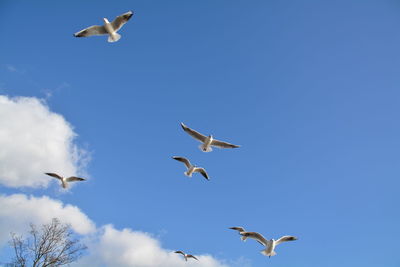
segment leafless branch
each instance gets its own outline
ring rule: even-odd
[[[86,250],[86,246],[80,243],[78,239],[74,239],[74,235],[69,225],[63,224],[55,217],[50,223],[41,225],[40,231],[34,224],[30,225],[29,237],[25,239],[12,233],[10,244],[14,250],[15,256],[11,265],[15,267],[25,267],[29,266],[36,267],[55,267],[69,264],[77,260],[82,254]]]

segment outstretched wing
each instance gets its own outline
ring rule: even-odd
[[[201,142],[204,142],[205,141],[207,137],[192,129],[186,126],[185,124],[181,123],[181,126],[185,132],[186,132],[194,138]]]
[[[237,148],[241,146],[237,145],[236,145],[221,141],[217,140],[213,139],[215,140],[212,140],[211,145],[214,146],[221,148]]]
[[[72,176],[66,179],[67,182],[82,181],[86,180],[86,179],[78,177]]]
[[[55,173],[44,173],[47,175],[51,176],[60,180],[62,180],[62,177]]]
[[[191,164],[189,160],[183,157],[173,156],[172,158],[178,161],[183,162],[186,166],[188,168],[192,167],[191,166]]]
[[[133,16],[133,12],[131,11],[129,11],[121,15],[116,17],[111,23],[112,26],[115,31],[117,31]]]
[[[95,25],[84,29],[74,34],[75,37],[87,37],[97,35],[103,35],[108,34],[104,26]]]
[[[185,256],[185,253],[181,251],[176,251],[173,253],[183,254],[181,255]]]
[[[185,257],[190,258],[192,258],[198,261],[198,259],[194,256],[189,254]]]
[[[205,169],[203,168],[195,168],[194,172],[198,172],[202,174],[202,176],[206,178],[208,181],[209,179],[209,177]]]
[[[199,259],[194,256],[189,254],[190,255],[185,256],[188,258],[192,258],[198,261]]]
[[[241,232],[245,232],[245,229],[241,227],[230,227],[229,229],[235,230]]]
[[[293,236],[282,236],[282,237],[278,239],[275,243],[277,245],[281,243],[289,241],[293,241],[297,240],[297,238]]]
[[[246,232],[245,235],[246,236],[249,238],[255,239],[257,241],[261,244],[265,246],[268,246],[268,240],[267,240],[260,234],[256,232]]]

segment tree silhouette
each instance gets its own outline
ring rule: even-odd
[[[12,263],[6,265],[8,266],[17,267],[44,267],[48,266],[52,267],[61,266],[74,262],[81,257],[82,253],[86,250],[86,246],[80,243],[78,239],[74,239],[72,230],[70,225],[61,223],[56,217],[50,223],[42,225],[39,230],[34,224],[30,224],[30,230],[27,238],[11,233],[10,245],[13,249],[15,254]]]

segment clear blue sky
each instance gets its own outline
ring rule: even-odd
[[[1,0],[0,5],[0,93],[12,96],[34,96],[44,98],[46,90],[53,92],[47,104],[72,124],[79,135],[78,142],[93,152],[88,169],[91,178],[88,183],[74,187],[71,194],[57,194],[55,189],[23,191],[38,196],[47,195],[78,206],[98,225],[112,223],[119,228],[127,227],[161,235],[162,246],[172,249],[188,248],[194,253],[211,253],[219,258],[235,259],[241,256],[251,260],[252,266],[345,267],[400,266],[398,243],[400,219],[400,122],[400,2],[395,0],[211,1],[25,1]],[[71,35],[86,26],[102,23],[102,17],[111,18],[132,9],[136,14],[121,31],[122,38],[118,43],[108,44],[105,37],[75,38]],[[278,246],[276,257],[269,259],[258,252],[262,248],[255,242],[242,243],[236,233],[227,228],[239,225],[274,239],[286,234],[298,236],[299,241]],[[180,130],[180,121],[199,131],[242,146],[234,150],[215,150],[211,153],[202,153],[197,147],[198,143]],[[195,163],[205,167],[212,179],[208,182],[196,174],[191,180],[183,176],[184,166],[170,158],[174,155],[187,156]],[[21,190],[2,188],[2,193],[15,193]],[[11,65],[18,71],[9,71]]]

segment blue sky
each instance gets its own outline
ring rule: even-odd
[[[60,194],[56,185],[43,189],[0,187],[1,194],[23,193],[38,196],[46,195],[78,207],[98,225],[111,223],[117,228],[128,228],[155,234],[167,249],[181,249],[200,254],[209,253],[220,259],[233,260],[243,257],[254,266],[325,266],[400,266],[400,257],[396,249],[400,220],[399,205],[400,97],[400,5],[398,1],[343,1],[208,1],[4,1],[0,3],[1,60],[0,95],[44,98],[51,111],[62,115],[74,127],[79,145],[92,153],[87,169],[91,180],[73,187],[70,193]],[[87,26],[102,23],[103,16],[110,19],[129,10],[136,13],[122,29],[120,42],[109,44],[105,37],[75,38],[71,34]],[[241,226],[274,239],[287,234],[298,236],[300,240],[277,247],[277,256],[269,259],[260,254],[261,247],[255,242],[241,242],[230,226]],[[201,132],[243,146],[234,150],[215,150],[211,153],[201,153],[197,143],[180,129],[180,121]],[[184,166],[170,158],[175,155],[189,157],[193,163],[206,168],[211,178],[209,182],[196,175],[191,179],[184,177]]]

